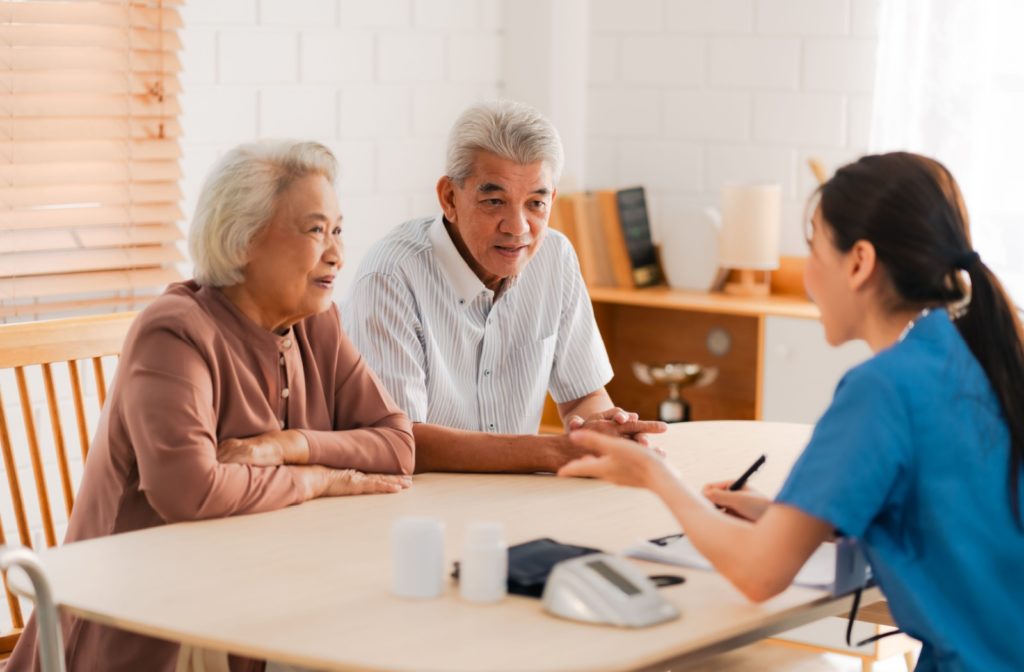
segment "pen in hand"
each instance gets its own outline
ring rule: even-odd
[[[728,491],[739,491],[744,487],[749,479],[766,461],[766,455],[762,454],[741,476],[728,487]]]
[[[749,479],[766,461],[766,455],[762,454],[741,476],[728,487],[728,491],[737,491],[742,489],[746,484]],[[683,537],[686,534],[681,532],[660,537],[648,540],[649,542],[662,547],[668,546],[671,542]]]

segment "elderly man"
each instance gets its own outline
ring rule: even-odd
[[[565,236],[546,229],[564,154],[556,128],[535,110],[511,101],[477,104],[464,112],[453,126],[448,143],[446,174],[436,184],[442,214],[404,223],[375,245],[362,262],[342,313],[346,331],[390,393],[413,421],[417,452],[416,470],[529,472],[553,471],[581,453],[564,435],[536,436],[546,392],[550,390],[566,428],[584,427],[643,440],[646,433],[665,431],[664,423],[639,421],[635,415],[614,407],[604,387],[613,373],[596,324],[575,253]]]

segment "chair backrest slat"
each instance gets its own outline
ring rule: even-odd
[[[78,369],[78,365],[76,361],[72,360],[67,362],[70,383],[74,405],[79,440],[83,461],[86,459],[89,447],[89,437],[85,414],[85,410],[81,384]]]
[[[47,488],[33,414],[33,405],[29,392],[24,367],[16,367],[15,372],[22,406],[24,427],[28,445],[29,455],[36,486],[36,492],[38,500],[46,545],[50,547],[56,545],[56,537],[49,500],[49,496]]]
[[[57,464],[65,510],[69,520],[75,501],[75,486],[62,419],[70,419],[70,406],[74,408],[76,429],[83,462],[88,454],[93,403],[102,408],[108,395],[109,383],[104,374],[104,357],[118,356],[135,313],[105,315],[5,325],[0,325],[0,370],[6,376],[13,372],[21,408],[21,426],[17,422],[13,409],[8,416],[0,393],[0,449],[8,488],[0,488],[0,497],[10,497],[11,507],[0,509],[3,515],[12,510],[18,538],[22,545],[32,548],[32,536],[38,533],[35,507],[38,502],[43,540],[47,547],[57,544],[57,523],[63,520],[61,510],[52,510],[44,466],[53,459]],[[25,623],[18,599],[5,589],[12,629],[6,633],[0,624],[0,656],[11,651]],[[36,370],[40,371],[50,423],[49,434],[41,420],[39,428],[34,419],[41,412],[43,400],[31,398]],[[31,465],[36,497],[22,490],[19,473],[28,466],[22,463],[26,451]],[[91,364],[96,393],[82,389],[82,368]],[[63,379],[52,364],[66,362],[70,396],[68,400]],[[5,531],[0,520],[0,545],[5,541]]]
[[[12,625],[15,629],[23,628],[24,624],[23,616],[21,611],[20,604],[18,600],[11,591],[7,590],[7,578],[5,572],[3,579],[8,606],[11,617]],[[6,545],[6,538],[3,527],[2,518],[0,518],[0,546]],[[0,648],[0,654],[8,652]]]
[[[31,547],[31,540],[17,468],[4,407],[2,395],[0,395],[0,450],[2,454],[12,501],[13,508],[21,544],[27,547]]]
[[[92,360],[97,392],[101,408],[105,403],[106,399],[106,384],[101,357],[93,357]]]
[[[60,416],[60,405],[56,394],[50,362],[41,365],[51,424],[51,428],[61,482],[63,498],[65,503],[66,515],[70,517],[74,499],[73,489]]]

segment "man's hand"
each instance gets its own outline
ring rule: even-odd
[[[255,466],[276,466],[284,464],[306,464],[309,458],[309,446],[305,436],[295,430],[282,430],[246,438],[226,439],[218,444],[217,455],[218,462],[247,464]]]
[[[640,421],[637,413],[630,413],[618,407],[614,407],[591,415],[585,419],[578,415],[572,415],[567,418],[566,423],[570,432],[580,429],[585,429],[613,436],[617,436],[631,439],[644,446],[650,447],[650,443],[647,435],[663,433],[667,430],[667,425],[660,421]],[[654,448],[655,451],[661,453],[660,449]]]

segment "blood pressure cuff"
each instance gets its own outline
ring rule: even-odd
[[[537,598],[541,597],[548,577],[554,567],[558,562],[585,555],[602,552],[598,549],[561,543],[549,538],[541,538],[509,547],[508,552],[508,576],[507,585],[509,593]],[[456,561],[452,577],[457,580],[459,573],[459,563]]]

